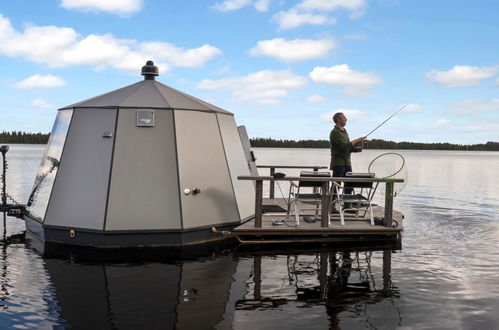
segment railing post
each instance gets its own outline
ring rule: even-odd
[[[269,198],[273,199],[275,195],[275,183],[273,179],[272,178],[269,182]],[[272,176],[273,177],[275,173],[275,167],[271,167],[270,170],[270,176]]]
[[[385,201],[385,209],[384,222],[386,227],[392,227],[393,208],[394,186],[394,182],[386,182]]]
[[[321,190],[321,220],[321,227],[328,227],[329,223],[329,203],[328,188],[329,186],[327,181],[323,181],[322,183]]]
[[[263,184],[263,180],[256,180],[255,193],[255,228],[261,228],[262,226],[262,210],[263,212],[262,204]]]

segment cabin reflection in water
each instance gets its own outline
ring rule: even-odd
[[[194,260],[174,262],[79,264],[60,259],[46,259],[46,267],[55,290],[56,303],[52,305],[60,317],[60,324],[71,328],[120,329],[228,329],[305,327],[310,328],[345,328],[372,321],[381,316],[395,327],[401,324],[400,314],[391,298],[398,297],[398,288],[390,281],[391,251],[326,251],[311,252],[279,252],[272,254],[265,252],[237,252]]]
[[[92,265],[72,263],[59,259],[46,259],[46,266],[55,289],[55,295],[58,302],[61,322],[71,328],[92,329],[196,329],[200,325],[209,330],[221,321],[225,309],[232,277],[237,263],[231,256],[222,256],[212,260],[178,263],[180,264],[152,263],[132,265],[128,264],[112,264]]]

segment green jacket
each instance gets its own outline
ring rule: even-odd
[[[353,149],[353,145],[351,143],[347,132],[345,129],[341,130],[336,127],[330,132],[331,157],[331,168],[334,166],[351,166],[351,160],[350,155]]]

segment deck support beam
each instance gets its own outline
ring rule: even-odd
[[[394,187],[394,182],[386,182],[385,200],[385,204],[384,206],[385,208],[384,223],[386,227],[392,227],[393,209]]]
[[[262,259],[261,261],[261,256],[254,256],[253,280],[254,282],[254,300],[258,300],[262,298],[261,293],[261,281],[262,283],[261,277],[262,271],[261,267]]]
[[[321,227],[328,227],[329,225],[329,205],[328,182],[322,182],[321,189],[322,194],[321,195]]]
[[[262,200],[263,190],[263,181],[261,180],[256,180],[255,191],[255,227],[257,228],[261,228],[262,226],[262,217],[263,209],[262,204],[263,204]]]

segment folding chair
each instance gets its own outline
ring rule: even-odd
[[[346,211],[353,211],[355,218],[365,218],[367,212],[368,214],[369,212],[371,225],[374,225],[374,219],[371,202],[377,188],[378,184],[377,182],[369,182],[365,181],[353,182],[347,182],[342,181],[333,183],[331,195],[334,196],[332,204],[335,204],[340,215],[341,225],[346,225],[344,220]],[[347,178],[374,178],[374,173],[356,173],[348,172],[346,175]]]
[[[287,207],[287,216],[293,215],[297,226],[300,226],[300,212],[307,211],[314,211],[314,218],[318,218],[321,207],[322,194],[321,193],[322,181],[299,181],[298,183],[290,181],[290,186]],[[302,171],[299,177],[331,177],[331,172],[322,172]],[[313,204],[313,207],[302,207],[301,203]]]

